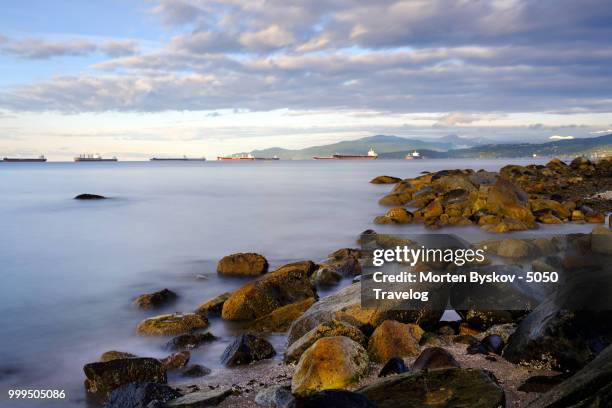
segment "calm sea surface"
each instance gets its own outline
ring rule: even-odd
[[[0,406],[35,406],[34,401],[7,401],[7,389],[66,389],[67,400],[59,403],[41,402],[36,406],[86,406],[82,367],[108,349],[126,351],[142,356],[163,357],[169,354],[161,348],[167,339],[137,337],[134,326],[143,318],[160,312],[137,311],[131,303],[136,295],[168,287],[181,295],[177,302],[163,311],[190,311],[205,300],[245,284],[245,279],[216,277],[215,264],[223,255],[248,250],[264,254],[274,267],[287,262],[304,259],[320,260],[335,249],[354,245],[359,232],[373,227],[372,218],[385,212],[376,201],[391,188],[367,183],[372,177],[383,174],[405,177],[417,176],[421,171],[461,168],[496,170],[507,163],[526,164],[534,161],[506,160],[439,160],[407,161],[380,160],[352,162],[316,161],[168,163],[48,163],[14,164],[0,163],[0,225],[3,231],[0,245]],[[237,328],[213,318],[210,330],[222,339],[193,352],[192,361],[220,371],[219,357]],[[76,194],[98,193],[113,198],[97,202],[72,200]],[[418,232],[420,227],[376,227],[377,231]],[[589,230],[586,226],[562,226],[559,231]],[[269,338],[282,351],[284,335]]]

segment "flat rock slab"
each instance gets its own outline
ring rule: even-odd
[[[217,405],[230,395],[232,394],[232,390],[229,388],[219,388],[214,390],[205,390],[194,392],[168,402],[166,407],[179,408],[195,408],[215,406]]]

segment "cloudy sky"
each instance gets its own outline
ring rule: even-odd
[[[52,159],[68,159],[78,153],[93,152],[139,160],[154,155],[215,155],[274,146],[296,148],[377,134],[430,138],[453,134],[502,140],[545,140],[552,136],[588,137],[612,131],[612,8],[609,0],[493,0],[489,1],[383,0],[95,0],[26,0],[4,3],[0,18],[0,155],[45,154]]]

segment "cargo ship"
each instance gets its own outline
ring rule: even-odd
[[[182,156],[184,157],[168,158],[154,157],[149,160],[151,161],[206,161],[206,157],[196,158],[189,158],[186,156]]]
[[[42,155],[37,158],[13,158],[7,157],[3,158],[2,162],[45,162],[48,160]]]
[[[423,159],[423,158],[420,154],[420,153],[415,150],[411,153],[405,156],[405,160],[414,160]]]
[[[251,154],[244,154],[242,155],[222,156],[218,156],[217,159],[219,161],[269,161],[280,160],[277,156],[271,157],[272,158],[264,157],[256,157]]]
[[[109,158],[103,158],[101,155],[97,154],[83,154],[79,156],[74,158],[75,163],[76,162],[116,162],[119,160],[115,157]]]
[[[314,156],[313,159],[316,160],[373,160],[377,159],[378,155],[375,151],[371,148],[366,155],[351,155],[335,154],[331,156]]]

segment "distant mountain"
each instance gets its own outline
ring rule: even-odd
[[[261,150],[255,150],[250,153],[257,157],[271,157],[276,156],[285,160],[299,160],[310,159],[314,156],[329,156],[335,154],[366,154],[371,147],[379,154],[379,159],[401,159],[416,149],[426,158],[466,158],[527,157],[536,154],[540,156],[552,156],[604,154],[612,154],[612,134],[605,136],[564,140],[542,143],[491,143],[486,138],[471,139],[450,135],[435,139],[411,139],[394,136],[380,135],[353,140],[295,150],[279,148],[272,148]]]
[[[455,147],[453,143],[435,139],[411,139],[394,136],[380,135],[348,141],[344,141],[332,144],[312,147],[297,150],[293,150],[278,148],[272,148],[260,150],[255,150],[250,153],[257,157],[271,157],[275,155],[283,160],[291,159],[295,160],[310,159],[314,156],[329,156],[337,153],[342,154],[366,154],[369,149],[373,148],[378,154],[402,151],[427,149],[435,151],[446,151]]]

